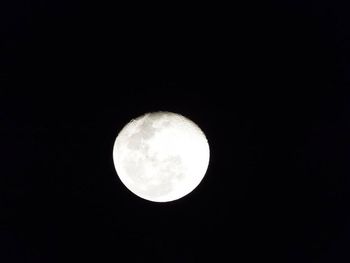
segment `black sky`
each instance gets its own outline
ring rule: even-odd
[[[0,2],[0,157],[0,262],[246,262],[348,262],[350,241],[349,194],[350,123],[349,90],[349,7],[330,1],[271,1],[267,3],[236,3],[232,5],[189,3],[148,4],[80,1],[15,0]],[[172,111],[185,115],[197,123],[207,135],[211,150],[211,159],[207,175],[197,189],[183,199],[165,204],[147,202],[131,194],[118,179],[112,162],[112,147],[119,130],[131,119],[147,112],[158,110]]]

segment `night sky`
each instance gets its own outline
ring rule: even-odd
[[[349,196],[350,190],[350,31],[349,7],[330,1],[257,1],[228,5],[208,3],[122,4],[117,1],[41,0],[4,0],[0,5],[0,262],[33,262],[37,263],[80,262],[303,262],[349,262],[350,230]],[[112,152],[115,137],[127,122],[147,112],[160,110],[180,113],[197,123],[207,136],[211,151],[209,168],[201,184],[192,193],[177,201],[168,203],[153,203],[139,198],[126,189],[118,178],[113,165]]]

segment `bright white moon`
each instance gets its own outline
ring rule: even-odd
[[[178,199],[188,194],[197,187],[205,175],[209,162],[209,146],[206,137],[199,127],[193,122],[187,118],[181,115],[169,112],[156,112],[152,113],[148,113],[131,121],[121,130],[116,139],[113,151],[113,157],[115,168],[120,179],[127,188],[136,195],[144,199],[156,202],[166,202]]]

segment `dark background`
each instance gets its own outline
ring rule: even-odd
[[[349,206],[350,111],[349,102],[350,37],[349,8],[334,1],[270,1],[224,4],[214,3],[121,4],[105,1],[14,0],[0,2],[0,157],[0,262],[235,262],[349,262],[350,229]],[[131,194],[117,178],[112,159],[112,146],[119,131],[130,119],[154,110],[174,111],[189,117],[203,129],[210,143],[211,159],[207,174],[200,186],[189,195],[175,202],[165,204],[148,202]]]

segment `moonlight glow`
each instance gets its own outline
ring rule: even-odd
[[[138,196],[147,200],[158,202],[164,202],[176,200],[188,194],[197,187],[205,175],[209,161],[209,146],[206,138],[204,134],[198,126],[190,120],[181,115],[168,112],[157,112],[145,114],[128,123],[119,133],[114,144],[113,155],[114,164],[118,175],[123,184],[132,192]]]

